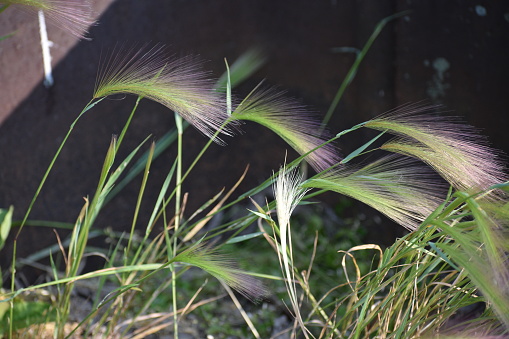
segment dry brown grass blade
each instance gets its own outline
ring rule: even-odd
[[[161,330],[173,324],[173,321],[168,322],[163,324],[159,324],[168,318],[172,318],[174,314],[172,311],[171,313],[167,313],[152,322],[144,327],[135,331],[136,336],[134,338],[141,336],[142,339],[148,335],[156,333]],[[189,310],[193,304],[194,301],[205,285],[209,281],[206,280],[189,301],[184,308],[177,312],[181,314],[179,320],[180,321],[181,319]]]
[[[359,283],[361,278],[360,271],[359,266],[358,268],[357,262],[355,258],[352,254],[347,251],[343,251],[341,250],[337,252],[340,253],[344,253],[344,255],[342,259],[342,265],[344,274],[348,284],[353,292],[355,292],[355,287],[354,287],[352,282],[350,279],[346,265],[346,257],[349,256],[352,260],[355,269],[356,275],[355,285]]]
[[[223,206],[226,201],[233,193],[238,187],[245,177],[249,169],[249,165],[247,165],[243,173],[239,179],[234,185],[218,203],[213,207],[211,211],[208,212],[206,218],[205,218],[193,227],[193,229],[187,233],[183,240],[185,242],[190,240],[207,224],[216,212]]]
[[[174,320],[155,326],[153,325],[161,322],[174,316],[174,312],[169,312],[167,313],[155,313],[140,317],[137,317],[136,322],[146,321],[152,319],[156,318],[156,320],[148,325],[136,331],[135,332],[133,337],[129,337],[129,339],[142,339],[151,334],[156,333],[161,330],[172,325]],[[204,305],[215,301],[224,298],[227,294],[221,294],[221,295],[213,297],[203,300],[188,307],[188,305],[185,307],[178,310],[177,313],[190,312]],[[129,319],[116,326],[119,328],[128,325],[133,319]]]
[[[273,249],[273,250],[277,252],[277,247],[272,237],[267,233],[262,224],[262,220],[260,217],[257,221],[258,227],[261,233],[262,232],[263,232],[263,236],[265,239]]]
[[[64,247],[61,241],[60,237],[58,233],[54,228],[53,231],[54,232],[57,239],[57,241],[58,245],[63,257],[65,264],[66,268],[68,265],[68,258],[65,251]]]
[[[258,339],[261,338],[258,331],[249,317],[242,307],[242,306],[230,287],[224,283],[225,282],[220,281],[222,285],[227,292],[237,308],[239,312],[250,329],[254,336],[254,337]]]
[[[198,295],[203,289],[206,284],[208,283],[208,279],[205,279],[204,283],[200,286],[200,287],[194,294],[183,309],[182,308],[181,317],[179,320],[188,312],[194,301]]]
[[[313,306],[312,310],[307,317],[311,318],[312,313],[318,312],[323,319],[324,322],[323,325],[324,330],[327,327],[334,328],[334,324],[331,319],[336,316],[334,311],[329,317],[324,310],[320,305],[322,300],[317,301],[314,295],[311,291],[309,280],[316,254],[318,243],[318,232],[316,232],[314,241],[313,245],[313,249],[309,263],[307,271],[302,271],[302,279],[303,279],[300,283],[304,291],[302,296],[307,295],[306,296],[310,301]],[[336,330],[332,331],[338,336],[341,334]]]

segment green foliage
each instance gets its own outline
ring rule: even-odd
[[[378,210],[401,225],[413,229],[433,211],[434,207],[439,205],[443,188],[430,176],[427,168],[409,158],[404,158],[399,156],[391,155],[369,164],[359,169],[352,167],[342,167],[321,173],[307,180],[302,187],[317,188],[332,191],[352,197]]]
[[[2,209],[0,209],[0,251],[4,246],[12,226],[12,217],[14,208],[15,207],[11,206],[8,210]]]
[[[52,308],[50,303],[39,301],[17,301],[14,305],[12,317],[9,316],[9,304],[5,303],[0,303],[0,335],[5,335],[10,326],[12,319],[12,328],[15,330],[26,328],[33,325],[47,323],[55,320],[56,316],[55,309]]]
[[[320,337],[356,338],[377,337],[396,338],[403,337],[434,337],[438,334],[460,337],[502,335],[507,333],[508,296],[507,289],[509,241],[506,229],[508,222],[505,199],[497,201],[486,200],[486,194],[471,195],[461,192],[449,196],[421,224],[415,231],[398,240],[384,251],[374,245],[362,245],[343,251],[342,267],[345,273],[343,284],[332,284],[329,291],[324,294],[311,284],[309,279],[299,279],[302,294],[310,300],[314,310],[300,320],[306,330]],[[468,320],[452,320],[455,315],[461,314],[463,308],[485,302],[487,306],[483,314]],[[373,259],[371,268],[360,265],[358,253],[366,250],[380,252]],[[342,285],[349,286],[350,292],[346,293],[341,289]],[[294,298],[295,288],[288,292],[290,299]],[[321,324],[317,333],[311,324]],[[292,268],[297,274],[297,266]]]
[[[469,277],[486,297],[502,322],[509,328],[509,295],[506,290],[509,285],[509,269],[507,264],[509,249],[509,242],[506,231],[509,220],[504,216],[507,212],[503,202],[493,202],[477,201],[476,198],[465,193],[460,192],[456,194],[456,200],[452,206],[459,205],[457,209],[461,211],[462,217],[458,223],[452,224],[445,218],[432,220],[434,224],[441,228],[444,234],[454,239],[454,243],[438,244],[437,246],[452,260],[466,272]]]
[[[329,138],[322,123],[302,105],[274,88],[257,87],[243,99],[234,98],[233,88],[258,69],[265,61],[258,50],[249,51],[230,66],[217,84],[208,79],[195,58],[174,59],[167,57],[162,46],[113,50],[99,73],[93,96],[69,128],[19,225],[18,237],[24,226],[30,224],[29,215],[71,132],[82,116],[112,94],[134,94],[138,98],[119,137],[112,138],[102,164],[90,170],[98,173],[97,190],[85,201],[69,236],[47,251],[36,253],[29,259],[49,258],[53,280],[17,289],[16,269],[23,264],[16,256],[16,237],[14,241],[10,291],[0,293],[0,333],[14,338],[20,329],[47,322],[55,322],[55,337],[119,337],[142,338],[166,328],[177,339],[180,325],[190,312],[199,309],[210,334],[269,337],[275,317],[269,311],[257,312],[250,318],[231,288],[252,300],[261,301],[269,295],[260,278],[269,279],[293,318],[287,330],[305,337],[330,337],[347,338],[458,335],[475,332],[485,335],[504,335],[509,329],[508,211],[507,176],[496,154],[470,127],[426,114],[426,108],[411,105],[356,125]],[[255,188],[234,196],[247,170],[229,190],[222,190],[188,217],[182,185],[213,142],[222,143],[219,134],[233,135],[242,120],[253,121],[272,130],[301,155]],[[292,216],[299,207],[311,209],[311,198],[329,190],[365,203],[412,231],[385,249],[373,244],[363,244],[360,234],[351,229],[325,229],[325,218],[315,213]],[[117,156],[142,98],[159,102],[175,113],[175,129],[148,148],[143,141],[122,160]],[[95,223],[109,201],[142,172],[129,234],[108,233],[112,248],[100,251],[89,246],[89,240],[97,234]],[[87,20],[78,1],[5,1],[6,6],[28,6],[61,18],[60,24],[81,37]],[[152,163],[163,150],[174,145],[178,152],[166,175],[147,221],[139,214],[145,196]],[[332,142],[361,128],[379,129],[380,133],[342,160]],[[70,321],[74,293],[80,284],[94,280],[93,303],[88,313],[77,324]],[[189,166],[183,162],[184,131],[190,124],[210,138]],[[381,21],[353,64],[324,121],[328,120],[375,38],[394,15]],[[210,314],[214,302],[227,296],[232,300],[230,312],[235,311],[247,326],[225,325],[224,315]],[[485,312],[457,328],[448,321],[464,307],[481,302],[487,305]],[[4,245],[12,225],[13,208],[0,211],[0,250]],[[242,270],[226,249],[233,250],[258,263],[257,272]],[[85,257],[96,254],[106,260],[103,268],[81,273]],[[23,300],[24,292],[45,290],[53,296],[52,303]],[[252,198],[273,185],[274,199],[261,206]],[[364,154],[379,151],[395,153],[369,163],[357,163]],[[306,179],[296,171],[305,159],[318,173]],[[377,148],[379,137],[391,134],[397,137]],[[362,228],[361,220],[354,220],[357,230]],[[439,181],[430,167],[446,180]],[[60,272],[59,261],[63,262],[65,270]],[[209,285],[207,275],[216,278]]]

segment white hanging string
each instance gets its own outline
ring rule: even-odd
[[[52,86],[54,82],[52,74],[51,59],[50,49],[52,42],[48,40],[48,38],[45,20],[44,14],[41,9],[38,13],[40,32],[42,52],[43,61],[44,69],[44,85],[48,88]]]

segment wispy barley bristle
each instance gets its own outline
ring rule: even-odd
[[[267,291],[264,285],[257,279],[238,268],[237,263],[227,255],[214,248],[203,243],[196,244],[192,247],[178,254],[173,260],[177,262],[183,262],[200,268],[222,281],[250,300],[255,302],[263,298],[267,295]]]
[[[347,166],[320,174],[304,182],[303,187],[323,189],[329,190],[352,197],[376,209],[404,227],[411,230],[415,229],[443,200],[446,189],[434,175],[432,171],[424,165],[411,158],[392,154],[359,169]]]
[[[240,120],[246,120],[258,123],[270,129],[282,138],[301,155],[309,152],[328,140],[327,133],[321,133],[321,124],[316,118],[301,105],[291,99],[284,96],[284,93],[279,92],[273,88],[262,89],[258,87],[245,99],[238,105],[232,114],[232,118]],[[335,147],[331,144],[327,144],[306,156],[306,160],[318,173],[338,163],[341,159]]]
[[[420,159],[434,168],[438,173],[458,190],[473,191],[485,190],[491,186],[508,180],[496,151],[487,146],[486,139],[476,133],[472,127],[459,123],[455,119],[426,114],[422,114],[430,111],[434,107],[426,107],[410,105],[374,119],[366,123],[365,127],[381,130],[386,130],[400,137],[387,143],[381,147],[382,149],[407,155]]]
[[[32,12],[42,10],[51,23],[79,38],[87,39],[86,37],[89,27],[93,25],[95,21],[92,17],[92,11],[90,2],[87,0],[1,0],[0,3],[17,6],[21,9]]]
[[[94,93],[94,99],[115,94],[132,94],[148,98],[158,102],[176,112],[201,132],[211,138],[218,130],[225,134],[230,135],[231,131],[223,126],[229,117],[226,112],[224,99],[213,88],[213,83],[201,69],[201,64],[195,57],[186,57],[178,59],[167,56],[164,46],[159,45],[151,48],[144,46],[127,49],[123,48],[113,52],[106,58],[105,63],[99,72]],[[222,143],[220,139],[216,137],[214,141]]]
[[[294,210],[309,189],[305,189],[300,186],[302,180],[302,176],[298,174],[296,170],[287,170],[286,167],[282,167],[278,176],[275,181],[273,189],[276,202],[278,222],[280,227],[287,227],[291,216]]]
[[[293,258],[292,235],[290,221],[291,214],[309,189],[301,187],[302,176],[297,174],[296,168],[288,171],[284,165],[280,170],[273,187],[276,202],[276,206],[279,229],[279,241],[276,242],[278,250],[277,252],[287,291],[289,295],[294,314],[306,338],[308,339],[307,330],[302,319],[297,291]]]

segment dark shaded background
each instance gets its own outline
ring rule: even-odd
[[[508,119],[509,95],[507,88],[509,51],[509,3],[504,1],[421,1],[337,0],[301,1],[295,0],[205,1],[191,0],[153,1],[123,0],[114,3],[99,17],[99,25],[91,29],[92,41],[80,41],[60,62],[54,70],[55,85],[48,90],[40,83],[0,126],[0,207],[15,205],[15,218],[21,219],[48,164],[71,123],[91,97],[101,52],[119,43],[163,42],[177,55],[197,54],[207,61],[206,66],[218,78],[224,70],[223,57],[231,61],[253,46],[263,47],[268,58],[266,65],[237,90],[244,95],[262,79],[288,90],[290,95],[297,97],[319,114],[324,114],[355,57],[353,53],[333,53],[332,48],[339,47],[362,48],[379,20],[400,11],[411,10],[407,15],[388,24],[372,47],[340,104],[329,127],[335,133],[405,103],[421,101],[444,105],[449,114],[461,116],[469,123],[482,129],[494,147],[509,151]],[[105,100],[79,122],[61,155],[31,215],[31,219],[74,222],[83,203],[83,196],[93,195],[103,159],[112,135],[120,132],[135,99],[128,97],[123,100]],[[239,193],[249,189],[270,175],[283,161],[287,146],[266,129],[248,124],[245,134],[229,140],[226,147],[213,146],[185,187],[190,192],[189,209],[199,206],[224,186],[231,187],[248,163],[252,167]],[[143,100],[137,113],[120,156],[124,156],[150,133],[155,141],[174,126],[173,113],[160,105]],[[123,195],[113,200],[96,223],[97,227],[111,226],[118,230],[129,229],[140,179],[136,179]],[[26,73],[39,72],[39,55],[27,55],[21,50],[3,48],[0,59],[15,52],[21,66],[13,65],[9,78],[1,79],[0,92],[21,82]],[[20,258],[56,241],[49,228],[25,228],[17,248]],[[168,150],[154,164],[147,192],[156,192],[173,160],[175,150]],[[192,160],[207,139],[188,128],[184,150],[186,162]],[[364,131],[340,141],[346,154],[367,139]],[[392,228],[370,230],[372,240],[387,241],[397,233]],[[6,268],[13,249],[8,245],[0,254],[0,267]],[[339,197],[326,196],[328,204],[334,205]]]

